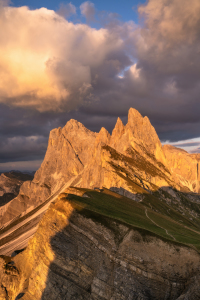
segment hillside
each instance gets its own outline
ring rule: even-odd
[[[0,295],[2,299],[19,299],[27,300],[40,299],[83,299],[87,300],[100,299],[155,299],[199,299],[200,294],[197,283],[199,277],[200,259],[200,233],[195,225],[178,213],[172,211],[170,217],[161,213],[162,209],[166,209],[166,205],[160,206],[159,200],[154,197],[154,209],[156,205],[159,212],[147,207],[146,203],[137,202],[106,189],[94,190],[71,188],[67,191],[75,194],[63,193],[50,206],[40,223],[35,235],[30,241],[26,250],[11,259],[5,256],[1,256],[1,267],[0,278],[2,283]]]

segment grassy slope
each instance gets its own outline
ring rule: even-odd
[[[200,230],[198,226],[185,217],[180,214],[165,203],[163,203],[160,199],[149,194],[146,194],[144,200],[139,203],[105,189],[101,192],[89,190],[84,194],[89,197],[82,197],[70,194],[68,197],[69,200],[83,208],[99,213],[104,216],[107,216],[122,221],[135,227],[144,229],[149,231],[152,233],[174,242],[185,244],[194,247],[200,251]],[[153,211],[150,207],[154,209]]]

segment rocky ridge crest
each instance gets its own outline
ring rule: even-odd
[[[162,146],[154,128],[147,117],[143,117],[131,107],[126,126],[118,119],[111,136],[104,127],[97,133],[92,132],[75,120],[71,120],[62,128],[54,129],[50,133],[47,151],[43,162],[32,181],[25,182],[20,189],[19,195],[1,208],[0,253],[0,296],[0,300],[55,300],[122,300],[148,300],[152,299],[175,300],[194,300],[200,298],[200,291],[198,283],[200,268],[200,209],[199,180],[199,155],[191,155],[184,151],[168,145]],[[27,248],[13,258],[9,256],[12,252],[27,247]]]
[[[178,190],[185,190],[195,192],[199,192],[199,178],[197,174],[198,159],[192,155],[185,153],[181,154],[181,162],[180,155],[171,155],[171,150],[166,146],[162,146],[154,128],[147,117],[143,118],[137,110],[131,108],[129,111],[127,124],[123,125],[122,121],[118,119],[111,136],[104,127],[97,133],[92,132],[84,127],[85,126],[75,120],[71,120],[62,128],[54,129],[50,133],[47,151],[43,163],[35,175],[33,180],[25,182],[20,189],[19,195],[14,199],[0,208],[0,224],[4,231],[15,222],[15,230],[19,230],[19,225],[22,219],[28,217],[29,222],[33,222],[29,226],[31,236],[37,227],[36,225],[47,208],[49,203],[61,192],[72,186],[92,189],[105,187],[114,190],[139,201],[143,192],[151,192],[156,191],[163,187],[172,187]],[[0,253],[7,254],[11,252],[14,247],[6,248],[0,245]],[[180,172],[177,172],[176,164],[181,164]],[[5,232],[2,236],[0,231],[0,238],[5,237]],[[37,216],[37,222],[32,220]],[[188,174],[188,168],[192,169]],[[30,216],[33,211],[35,213]]]

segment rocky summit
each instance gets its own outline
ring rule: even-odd
[[[128,115],[128,121],[125,126],[119,118],[111,136],[104,127],[97,133],[92,132],[75,120],[71,120],[62,128],[54,129],[50,133],[47,151],[43,162],[32,181],[27,181],[22,184],[18,196],[0,207],[1,224],[0,237],[0,299],[45,300],[72,300],[146,300],[150,299],[167,300],[193,300],[200,299],[200,195],[199,154],[190,154],[183,150],[167,145],[162,146],[157,134],[147,117],[142,117],[139,112],[131,108]]]

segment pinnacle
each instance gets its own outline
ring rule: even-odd
[[[139,125],[143,123],[143,118],[141,114],[135,109],[134,108],[130,108],[128,114],[128,121],[127,125],[129,124],[130,126],[134,126],[134,127]]]
[[[118,117],[115,127],[120,127],[124,126],[122,120]]]
[[[102,127],[97,136],[96,141],[97,143],[101,142],[105,143],[109,143],[109,141],[111,137],[108,131],[103,127]]]
[[[143,118],[141,114],[139,113],[140,112],[135,109],[131,107],[129,110],[128,115],[128,117],[132,117],[132,116],[140,118]]]
[[[76,120],[72,119],[70,119],[66,124],[63,129],[66,131],[74,131],[81,130],[85,131],[89,133],[89,132],[93,134],[96,134],[92,132],[88,129],[81,123]]]
[[[120,118],[118,117],[116,124],[112,132],[112,138],[121,138],[119,137],[123,134],[124,130],[124,125]]]

